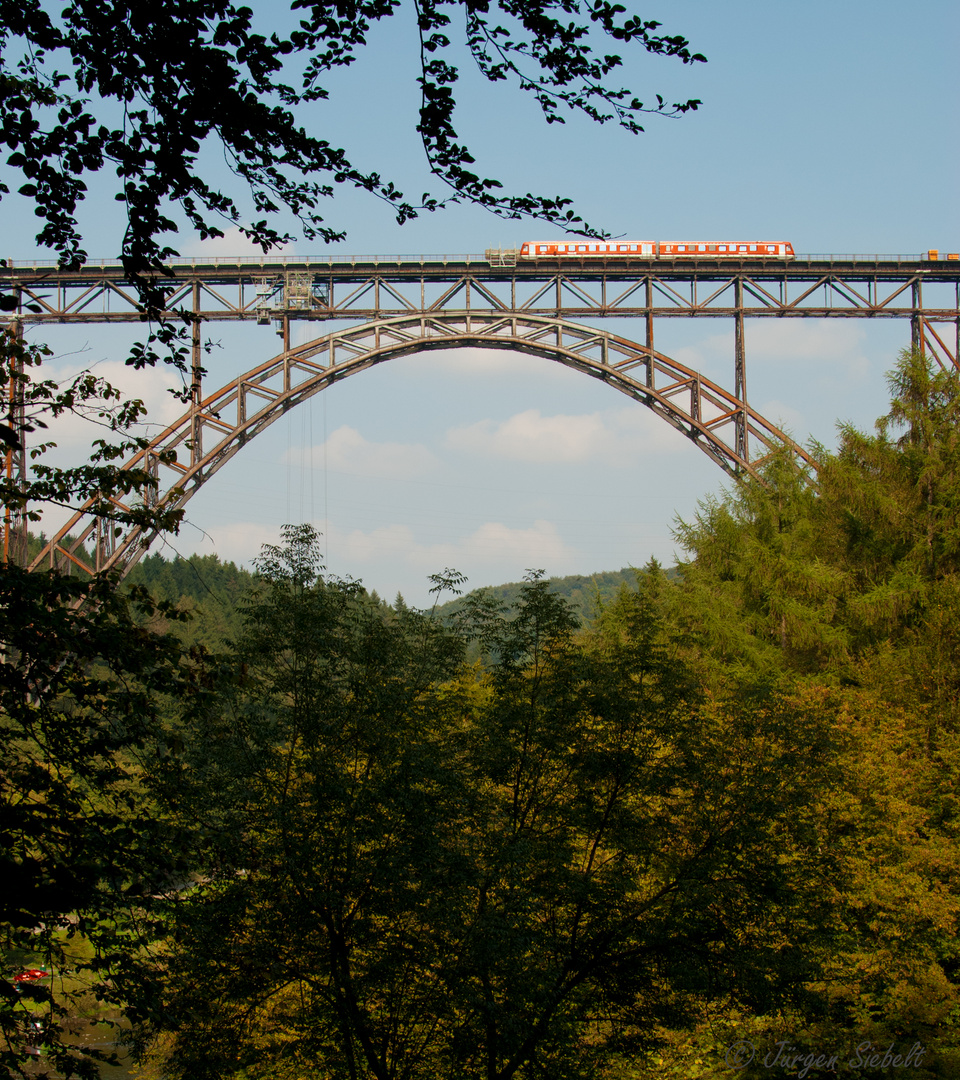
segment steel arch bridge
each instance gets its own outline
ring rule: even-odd
[[[896,319],[910,322],[910,341],[944,367],[960,366],[960,259],[955,255],[800,255],[788,260],[748,254],[735,258],[517,259],[515,250],[481,255],[351,256],[172,259],[164,283],[168,319],[192,323],[192,376],[189,411],[123,467],[147,472],[156,483],[136,498],[178,510],[226,461],[283,413],[335,381],[389,359],[425,350],[473,347],[505,349],[547,357],[607,383],[646,406],[693,441],[728,473],[754,475],[772,446],[785,441],[802,463],[813,465],[801,449],[748,405],[745,324],[747,319]],[[55,262],[0,262],[0,290],[17,294],[17,310],[0,317],[0,327],[19,334],[25,326],[141,323],[137,289],[118,262],[91,262],[78,269],[62,269]],[[153,539],[134,527],[114,537],[115,522],[98,520],[95,496],[57,533],[31,567],[75,565],[90,573],[114,567],[125,573]],[[676,318],[720,318],[734,321],[732,393],[654,349],[654,322]],[[284,345],[277,357],[240,375],[212,395],[203,389],[201,327],[218,320],[273,324]],[[291,348],[292,322],[344,322],[354,325]],[[3,525],[5,549],[25,552],[26,524],[22,511],[9,512]],[[583,324],[583,320],[641,319],[643,342]],[[28,479],[26,448],[7,454],[7,479]],[[16,401],[10,401],[10,420],[16,422]]]
[[[340,380],[386,361],[425,351],[471,347],[504,349],[550,359],[604,382],[647,407],[687,437],[730,475],[756,474],[767,454],[784,442],[801,461],[812,464],[805,451],[736,396],[697,372],[644,345],[613,333],[551,317],[509,315],[438,313],[381,320],[337,331],[286,351],[245,373],[201,400],[126,463],[123,468],[144,470],[158,485],[144,497],[169,510],[179,509],[244,446],[292,408]],[[72,564],[91,574],[112,568],[124,572],[135,564],[155,536],[130,525],[117,537],[114,523],[97,516],[98,497],[93,496],[53,537],[29,568]],[[748,455],[748,446],[762,447],[760,454]],[[114,499],[117,510],[133,509]],[[93,566],[85,557],[92,548]]]

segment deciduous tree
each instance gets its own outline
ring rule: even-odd
[[[635,1050],[650,1042],[655,1021],[681,1023],[693,1003],[728,994],[761,1010],[790,997],[810,973],[806,958],[816,922],[798,900],[816,894],[821,866],[808,786],[825,756],[821,730],[795,708],[771,701],[759,709],[704,699],[680,662],[654,650],[643,672],[632,661],[662,634],[655,595],[640,600],[625,637],[608,631],[581,643],[569,610],[535,575],[509,618],[481,597],[467,607],[488,664],[462,667],[463,641],[419,612],[384,610],[350,589],[305,579],[317,564],[312,539],[304,530],[261,565],[271,588],[250,610],[233,677],[212,708],[189,724],[197,739],[190,768],[176,775],[178,790],[188,789],[210,838],[208,879],[177,899],[170,948],[172,1076],[473,1077],[500,1080],[513,1076],[600,1076],[612,1049]]]

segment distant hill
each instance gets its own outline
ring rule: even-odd
[[[157,629],[170,629],[190,644],[199,643],[214,651],[222,649],[223,643],[236,636],[240,629],[239,602],[250,593],[257,576],[232,562],[224,562],[216,555],[194,555],[188,558],[165,559],[160,553],[144,557],[127,575],[127,584],[144,586],[157,600],[166,600],[193,615],[188,623],[157,624]]]
[[[160,553],[144,556],[126,578],[128,584],[144,586],[156,599],[169,601],[182,610],[190,611],[194,617],[186,624],[158,623],[157,629],[172,629],[190,643],[198,642],[215,651],[240,630],[239,602],[249,594],[257,579],[255,574],[231,562],[224,562],[216,555],[195,555],[185,558],[166,559]],[[599,604],[609,603],[623,586],[634,591],[637,587],[637,569],[623,568],[619,570],[548,578],[552,591],[566,599],[584,623],[592,623]],[[519,598],[522,582],[513,582],[472,590],[470,595],[484,590],[507,608],[513,607]],[[464,596],[442,603],[436,610],[442,618],[452,615],[464,602]],[[667,577],[674,578],[680,571],[675,567],[666,571]],[[30,537],[31,545],[39,550],[40,538]]]
[[[606,604],[613,600],[623,586],[636,592],[638,570],[634,568],[623,568],[617,571],[598,572],[590,575],[573,575],[549,578],[548,582],[552,591],[566,599],[583,622],[588,624],[593,621],[599,604]],[[519,599],[522,582],[514,582],[470,591],[470,595],[483,591],[497,599],[507,608],[513,607]],[[441,617],[452,615],[463,604],[465,597],[459,597],[440,605],[436,610]],[[675,567],[665,571],[667,578],[675,578],[680,571]]]

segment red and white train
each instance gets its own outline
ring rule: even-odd
[[[562,241],[524,242],[519,250],[519,259],[559,258],[590,259],[737,259],[741,260],[763,258],[783,260],[794,258],[794,250],[790,242],[776,241],[694,241],[672,242],[617,240],[604,241],[572,239]]]

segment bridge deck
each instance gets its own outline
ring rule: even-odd
[[[276,255],[259,257],[177,259],[170,262],[168,310],[189,310],[204,320],[370,320],[454,310],[551,314],[569,317],[905,317],[956,320],[960,311],[960,260],[932,260],[915,255],[805,255],[792,259],[632,259],[576,258],[525,260],[514,266],[492,265],[484,255],[301,257]],[[21,311],[6,316],[27,322],[102,323],[139,321],[137,292],[118,262],[90,262],[78,270],[63,270],[54,262],[9,262],[0,269],[0,289],[19,291]]]
[[[347,255],[328,254],[315,256],[280,255],[178,258],[167,261],[175,280],[201,280],[231,284],[241,277],[304,271],[349,278],[376,272],[448,280],[465,273],[489,275],[491,279],[527,278],[568,271],[585,280],[609,276],[641,278],[651,273],[683,279],[746,271],[762,279],[811,279],[831,271],[848,276],[863,274],[863,281],[878,274],[899,281],[920,273],[926,281],[960,282],[960,260],[932,259],[916,254],[802,254],[788,260],[768,258],[629,258],[575,257],[526,259],[512,266],[491,265],[486,255],[455,254],[441,255]],[[57,260],[8,260],[0,268],[0,283],[9,288],[22,283],[75,283],[106,278],[114,282],[130,281],[119,260],[91,260],[78,270],[60,269]]]

